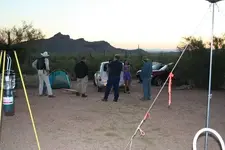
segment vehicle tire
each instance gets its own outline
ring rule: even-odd
[[[141,77],[139,76],[137,76],[138,82],[141,83],[142,83]]]
[[[157,77],[153,80],[156,80],[154,82],[156,86],[162,86],[163,84],[163,80],[161,78]]]
[[[98,87],[97,86],[97,91],[100,92],[102,91],[102,88]]]
[[[96,86],[97,86],[96,81],[95,83],[95,79],[93,79],[93,85]]]
[[[142,83],[142,80],[140,76],[139,79],[139,83]]]

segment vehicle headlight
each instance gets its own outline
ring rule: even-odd
[[[106,86],[107,82],[106,80],[102,80],[103,85]]]

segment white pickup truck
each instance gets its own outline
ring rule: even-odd
[[[98,92],[101,92],[103,88],[105,88],[107,83],[108,77],[108,71],[107,73],[109,61],[104,61],[106,62],[102,62],[100,65],[100,66],[99,70],[94,74],[94,81],[93,79],[94,84],[97,88]],[[120,77],[120,81],[119,85],[120,87],[124,86],[123,72],[122,70]]]

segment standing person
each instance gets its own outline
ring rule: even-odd
[[[38,71],[39,83],[39,96],[43,96],[44,95],[43,92],[44,82],[47,88],[48,97],[55,97],[52,92],[52,89],[50,84],[49,77],[48,78],[50,69],[49,66],[49,58],[48,60],[49,55],[47,51],[43,52],[45,53],[41,53],[41,57],[37,59],[32,63],[32,67],[36,69]]]
[[[126,59],[124,62],[124,66],[123,70],[124,76],[123,75],[125,85],[124,89],[124,93],[128,93],[129,95],[130,91],[130,87],[129,89],[131,80],[130,65],[129,63]]]
[[[84,57],[82,57],[80,62],[76,64],[74,70],[76,75],[77,81],[77,90],[76,95],[79,96],[80,96],[80,93],[82,97],[87,97],[86,92],[88,81],[88,67],[86,63],[86,58]]]
[[[140,76],[141,76],[143,88],[144,96],[141,100],[151,100],[151,83],[152,67],[152,62],[148,60],[150,59],[146,58],[143,60],[144,62],[141,72]]]
[[[109,77],[109,65],[113,60],[114,59],[109,59],[109,62],[107,66],[107,74]],[[110,93],[114,90],[111,88],[110,91]]]
[[[120,59],[119,55],[115,55],[114,59],[110,64],[109,62],[108,68],[109,66],[108,72],[109,70],[108,76],[108,80],[107,82],[105,94],[103,99],[101,100],[103,101],[107,101],[108,99],[109,94],[112,87],[113,87],[114,93],[114,100],[112,101],[116,102],[118,101],[119,95],[119,89],[120,75],[122,70],[122,66],[123,66],[119,59]]]

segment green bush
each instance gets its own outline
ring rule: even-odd
[[[209,49],[201,49],[199,50],[191,51],[187,51],[183,56],[175,71],[175,75],[184,82],[190,81],[191,80],[197,88],[208,88],[209,77],[210,51]],[[213,53],[212,75],[212,88],[214,89],[218,89],[224,84],[225,78],[224,79],[225,71],[225,51],[223,50],[215,50]]]
[[[55,55],[50,57],[50,67],[52,71],[54,70],[61,69],[67,71],[72,77],[74,74],[74,67],[76,63],[80,60],[80,56],[79,55],[75,56],[59,56]],[[99,70],[100,64],[101,62],[106,61],[113,58],[114,55],[110,55],[106,56],[102,55],[97,55],[95,54],[94,56],[92,55],[87,56],[87,62],[89,69],[89,79],[93,79],[94,73]],[[121,61],[124,61],[125,59],[129,61],[131,65],[131,72],[134,77],[137,71],[141,68],[143,64],[142,60],[144,56],[140,55],[141,56],[123,56],[121,57]],[[152,61],[159,61],[167,63],[173,60],[177,57],[177,55],[171,54],[165,54],[162,53],[158,54],[149,54],[148,58],[149,57]],[[32,63],[36,58],[37,57],[30,56],[29,61],[28,63],[24,64],[21,65],[23,73],[30,74],[35,74],[36,72],[32,67],[31,65]],[[157,59],[160,58],[159,60]]]
[[[187,83],[188,81],[192,81],[196,87],[201,88],[208,88],[209,68],[209,63],[210,53],[209,49],[202,48],[197,50],[190,51],[186,51],[174,71],[175,76],[179,79],[179,84]],[[212,80],[212,88],[217,89],[221,87],[224,83],[225,79],[225,50],[215,50],[213,53],[213,57]],[[56,56],[58,55],[50,57],[50,67],[52,71],[57,69],[61,69],[67,71],[72,78],[74,75],[74,67],[76,63],[80,60],[80,55],[74,56]],[[100,55],[95,54],[95,56],[91,55],[87,57],[87,62],[89,69],[89,79],[93,79],[94,73],[99,70],[100,64],[102,62],[111,59],[113,55],[106,56]],[[180,54],[178,53],[159,53],[157,54],[149,54],[149,58],[153,61],[157,61],[163,63],[176,62]],[[135,78],[136,71],[137,71],[141,68],[143,64],[142,59],[146,56],[140,55],[138,56],[125,56],[121,57],[121,60],[127,59],[131,64],[131,72],[133,77]],[[31,66],[32,61],[35,60],[35,57],[31,57],[29,63],[30,64],[25,64],[21,65],[23,73],[30,74],[35,74],[36,72]]]

